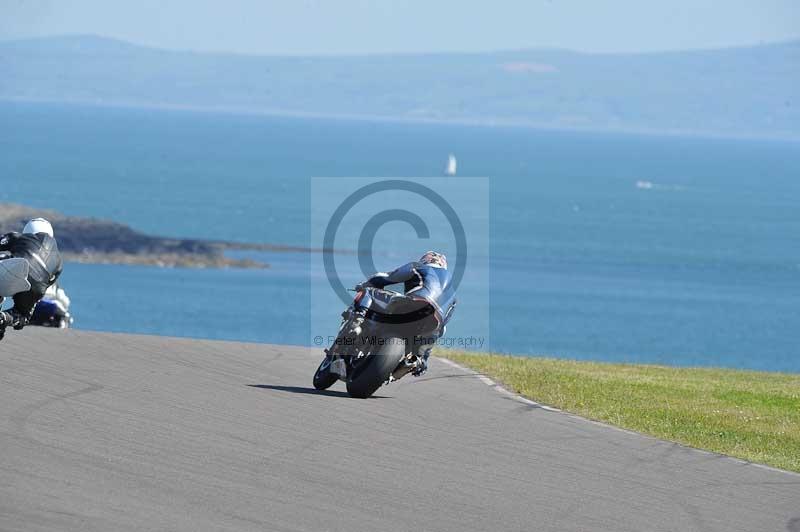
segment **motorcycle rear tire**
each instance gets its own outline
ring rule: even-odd
[[[372,352],[351,371],[347,378],[346,385],[348,393],[351,397],[360,398],[368,398],[387,381],[390,375],[406,354],[406,346],[401,338],[390,337],[385,339],[384,344],[375,348]]]

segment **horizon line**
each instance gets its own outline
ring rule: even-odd
[[[339,53],[267,53],[218,50],[203,50],[165,47],[153,45],[95,33],[61,33],[48,35],[33,35],[24,37],[0,38],[0,45],[41,41],[71,40],[90,39],[98,41],[105,41],[136,48],[183,54],[240,56],[245,57],[310,59],[336,59],[382,57],[414,57],[456,55],[460,56],[505,54],[525,52],[556,52],[590,56],[640,56],[732,51],[748,49],[795,45],[800,44],[800,37],[773,41],[760,41],[756,43],[702,47],[698,48],[671,49],[640,51],[590,51],[551,46],[539,46],[516,48],[501,48],[489,50],[471,51],[458,50],[448,51],[395,51]]]

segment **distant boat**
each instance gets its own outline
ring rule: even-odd
[[[653,183],[649,181],[641,180],[636,182],[636,187],[640,189],[652,189],[655,187],[654,183]]]
[[[452,153],[448,157],[447,165],[445,171],[445,175],[450,176],[455,176],[457,169],[457,162],[455,157]]]

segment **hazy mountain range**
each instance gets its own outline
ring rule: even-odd
[[[0,42],[0,100],[32,100],[117,105],[169,106],[241,111],[507,124],[521,124],[547,127],[699,133],[800,138],[800,42],[713,50],[636,54],[589,54],[547,49],[483,53],[461,53],[323,57],[285,57],[167,51],[89,35]]]

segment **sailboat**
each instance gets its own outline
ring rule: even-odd
[[[445,171],[445,175],[450,176],[455,176],[457,169],[457,162],[455,156],[451,153],[448,157],[447,165]]]

